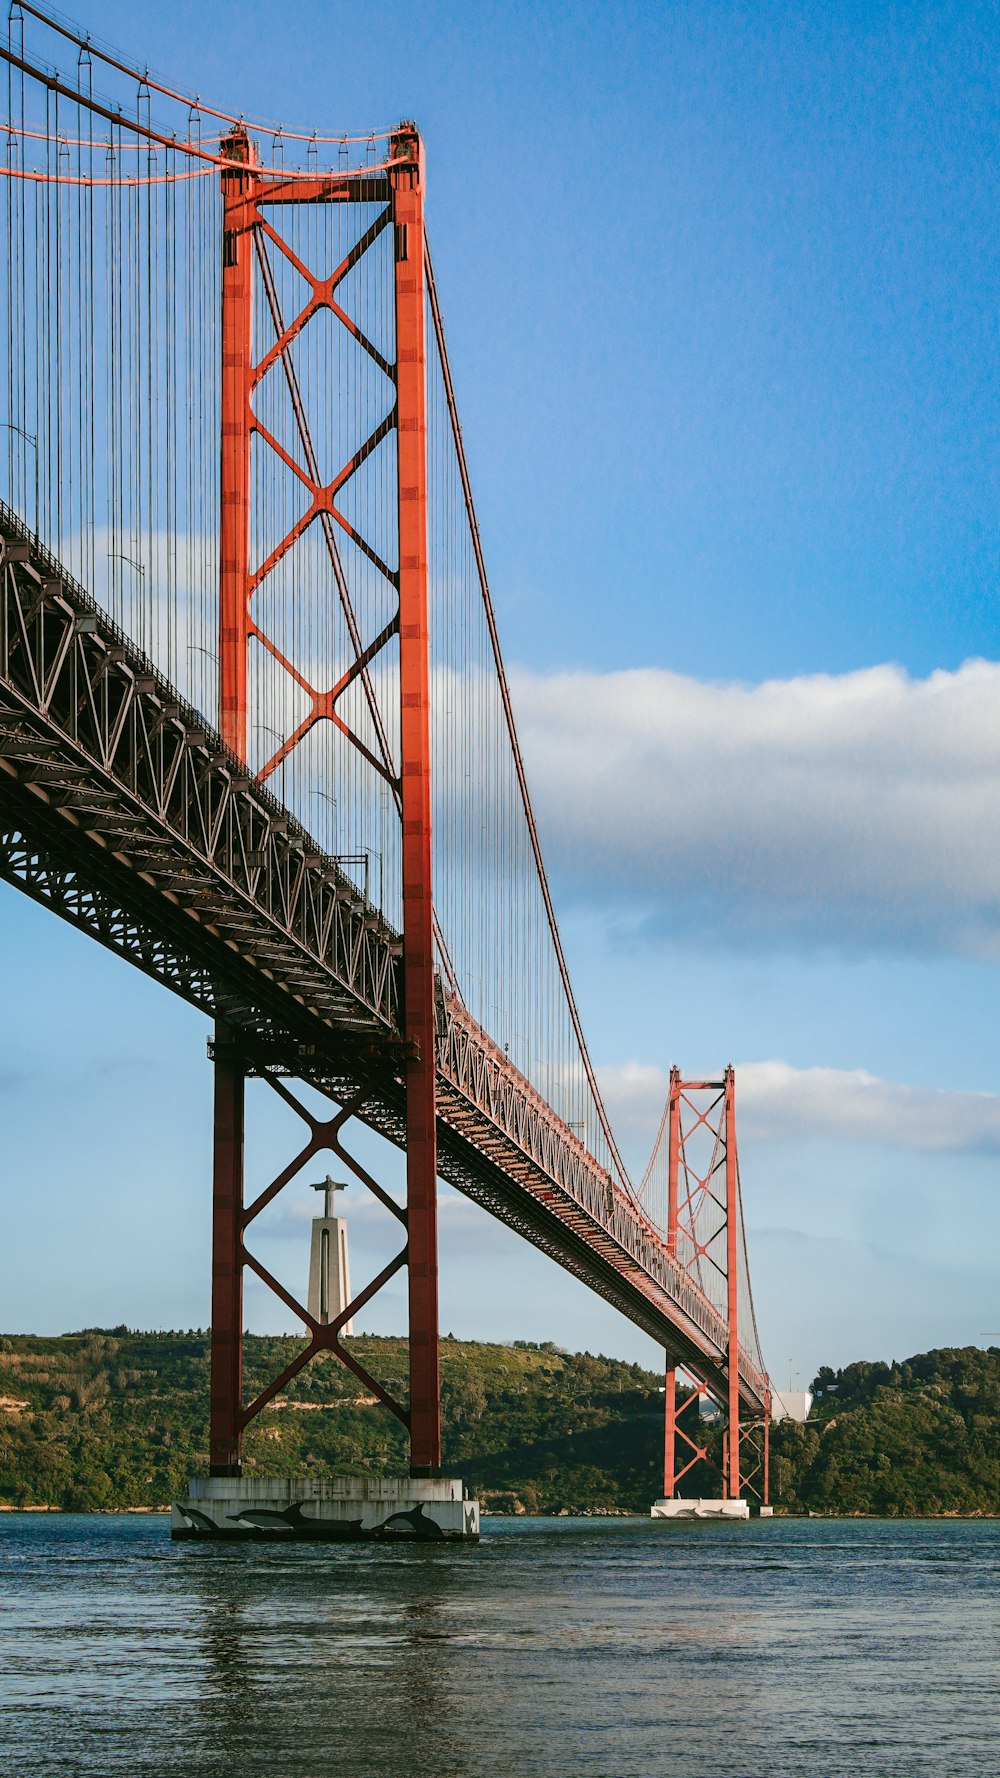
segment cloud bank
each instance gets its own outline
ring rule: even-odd
[[[517,712],[547,857],[564,890],[633,910],[663,930],[773,942],[904,948],[1000,958],[1000,664],[977,660],[919,681],[891,664],[837,676],[817,675],[755,685],[704,683],[660,670],[515,676]]]
[[[847,1071],[821,1067],[797,1068],[781,1060],[736,1064],[737,1115],[741,1136],[771,1142],[821,1138],[931,1153],[1000,1153],[1000,1094],[921,1088],[883,1080],[860,1069]],[[600,1070],[600,1083],[614,1127],[624,1140],[651,1148],[667,1094],[668,1078],[662,1069],[635,1063]]]

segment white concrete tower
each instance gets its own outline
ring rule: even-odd
[[[335,1320],[351,1300],[346,1220],[334,1215],[334,1193],[346,1189],[346,1185],[334,1182],[328,1174],[324,1181],[313,1184],[311,1189],[325,1192],[324,1214],[313,1219],[307,1306],[310,1314],[319,1322],[325,1324]],[[340,1331],[348,1335],[353,1334],[353,1323],[349,1320]]]

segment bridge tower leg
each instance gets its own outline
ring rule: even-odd
[[[726,1134],[725,1157],[727,1266],[728,1400],[727,1474],[724,1479],[725,1491],[731,1499],[739,1499],[741,1490],[741,1458],[738,1320],[738,1197],[734,1070],[730,1065],[725,1072],[725,1126]]]
[[[766,1400],[763,1436],[763,1475],[762,1504],[769,1507],[770,1501],[769,1487],[770,1479],[769,1443],[771,1416],[771,1395],[769,1389]]]
[[[242,1424],[243,1194],[244,1127],[244,1073],[223,1025],[217,1023],[214,1050],[214,1150],[211,1373],[210,1378],[210,1474],[214,1476],[239,1476],[240,1470]]]
[[[247,683],[250,624],[250,517],[253,235],[248,220],[249,202],[259,182],[253,172],[255,152],[245,130],[239,125],[220,143],[220,153],[233,164],[222,173],[223,229],[221,360],[219,699],[221,739],[243,761],[247,756]]]
[[[399,652],[400,656],[404,1030],[409,1052],[406,1067],[406,1096],[411,1476],[439,1476],[441,1453],[437,1250],[436,1049],[432,886],[426,378],[425,318],[424,157],[417,129],[403,124],[392,140],[397,364],[398,442]]]
[[[670,1078],[668,1124],[668,1208],[667,1241],[668,1251],[676,1260],[679,1216],[678,1201],[680,1115],[680,1070],[673,1066]],[[665,1384],[664,1499],[674,1499],[676,1483],[676,1445],[677,1427],[676,1404],[676,1365],[668,1357]]]
[[[668,1358],[665,1376],[664,1470],[663,1499],[673,1499],[676,1483],[675,1473],[676,1461],[676,1367]]]
[[[243,761],[247,753],[247,665],[249,634],[250,477],[252,334],[252,238],[247,221],[247,198],[254,188],[254,148],[239,125],[221,144],[222,155],[233,164],[222,173],[223,229],[221,360],[219,706],[222,741]],[[218,1023],[214,1043],[214,1107],[212,1309],[210,1405],[210,1475],[239,1476],[241,1467],[242,1397],[244,1075],[225,1026]]]

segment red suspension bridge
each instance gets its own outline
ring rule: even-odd
[[[675,1071],[655,1152],[641,1184],[630,1179],[606,1113],[571,987],[532,810],[479,535],[424,218],[425,150],[413,124],[354,140],[250,125],[172,91],[26,1],[10,6],[2,179],[7,360],[0,437],[0,874],[214,1019],[211,1473],[239,1476],[242,1429],[314,1355],[329,1349],[408,1427],[414,1478],[440,1475],[436,1180],[442,1176],[569,1270],[654,1338],[667,1353],[667,1495],[703,1447],[676,1409],[675,1370],[682,1365],[726,1416],[725,1494],[765,1493],[769,1388],[753,1314],[738,1175],[733,1079],[684,1085]],[[252,1223],[283,1188],[327,1150],[371,1191],[400,1229],[398,1253],[333,1322],[317,1321],[253,1253]],[[408,1275],[410,1398],[402,1403],[359,1363],[342,1329],[403,1267]],[[242,1380],[243,1277],[250,1267],[306,1329],[301,1354],[250,1401]],[[256,1076],[301,1115],[303,1144],[264,1191],[244,1201],[244,1086]],[[399,1202],[350,1151],[353,1119],[406,1150],[406,1203]]]

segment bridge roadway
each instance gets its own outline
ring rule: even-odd
[[[400,938],[293,816],[278,803],[91,598],[0,502],[0,875],[232,1030],[252,1069],[287,1072],[343,1098],[365,1083],[371,1091],[360,1117],[403,1146],[402,1043],[398,1028]],[[632,1197],[616,1183],[456,999],[440,990],[437,1085],[441,1175],[604,1297],[726,1401],[726,1322],[674,1258]],[[766,1380],[741,1346],[739,1362],[740,1402],[753,1415],[765,1412]]]

